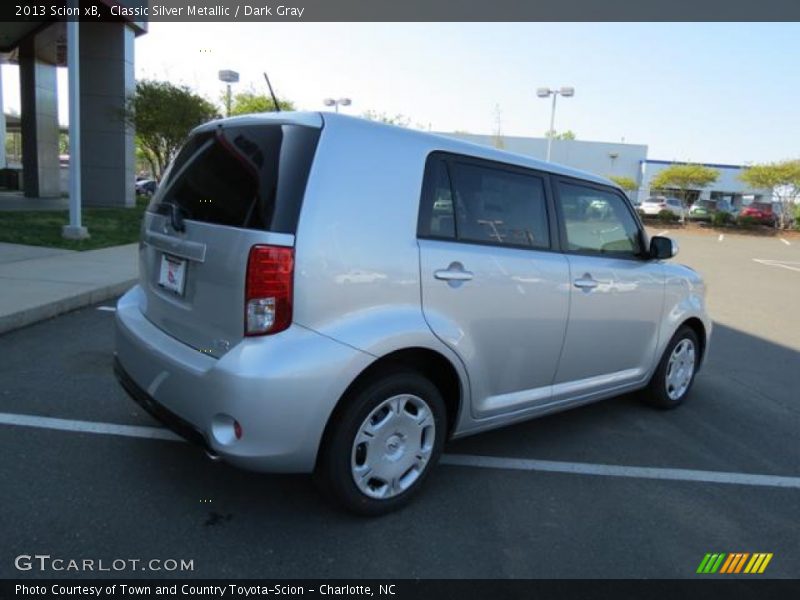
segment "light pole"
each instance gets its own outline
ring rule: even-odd
[[[351,99],[346,97],[337,99],[327,98],[323,100],[325,106],[335,106],[335,112],[338,113],[339,111],[339,106],[350,106],[352,103]]]
[[[231,84],[239,82],[239,73],[232,70],[220,70],[218,75],[219,80],[226,83],[226,116],[229,117],[231,110]]]
[[[548,139],[546,159],[549,162],[551,158],[551,149],[553,136],[555,135],[554,126],[554,121],[557,96],[570,97],[574,96],[574,87],[562,87],[559,89],[552,89],[544,87],[540,88],[537,88],[536,93],[539,98],[546,98],[552,95],[552,104],[551,111],[550,128],[548,132]]]

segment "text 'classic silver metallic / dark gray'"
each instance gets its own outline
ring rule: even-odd
[[[325,491],[351,511],[374,515],[397,509],[415,494],[435,466],[445,441],[636,390],[657,407],[672,408],[685,399],[708,348],[711,324],[705,308],[705,286],[695,270],[664,261],[675,256],[678,247],[665,237],[649,240],[626,195],[611,182],[587,173],[435,135],[334,114],[280,112],[213,121],[195,130],[164,176],[144,218],[140,251],[140,282],[119,300],[116,316],[116,374],[128,393],[158,419],[208,452],[240,467],[259,471],[312,473]]]

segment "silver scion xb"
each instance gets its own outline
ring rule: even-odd
[[[140,283],[118,300],[115,373],[129,394],[157,418],[216,457],[255,471],[313,473],[324,491],[348,509],[364,514],[382,514],[406,503],[427,479],[448,440],[637,390],[650,404],[667,409],[682,403],[708,350],[711,322],[706,312],[704,282],[694,270],[668,262],[678,251],[671,239],[647,236],[627,197],[609,181],[583,172],[452,139],[333,114],[273,113],[214,121],[195,130],[166,173],[145,216],[140,247]]]

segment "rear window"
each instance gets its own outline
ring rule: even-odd
[[[171,205],[177,206],[185,219],[234,227],[266,230],[295,234],[305,188],[320,130],[297,125],[260,125],[241,127],[219,127],[215,131],[198,134],[189,141],[175,159],[148,210],[162,213]]]

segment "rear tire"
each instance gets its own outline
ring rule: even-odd
[[[643,400],[650,405],[663,409],[673,409],[683,403],[691,389],[700,359],[700,347],[696,333],[690,327],[683,325],[675,334],[667,346],[656,370],[648,386],[643,392]]]
[[[349,511],[366,516],[376,516],[396,510],[408,503],[423,485],[441,455],[446,433],[445,405],[438,388],[419,373],[404,368],[384,373],[356,389],[333,415],[321,447],[314,476],[323,493]]]

